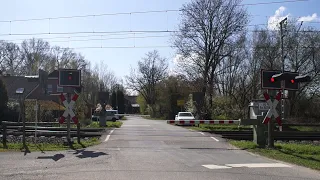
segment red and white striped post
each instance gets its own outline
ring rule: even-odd
[[[277,105],[281,99],[281,92],[278,93],[275,98],[273,102],[272,101],[270,98],[269,94],[266,92],[265,91],[264,96],[266,101],[270,109],[268,110],[267,114],[264,119],[263,122],[264,124],[268,124],[268,146],[272,148],[274,147],[274,140],[272,136],[273,129],[273,125],[271,122],[272,115],[274,116],[280,128],[281,131],[282,129],[282,124],[281,119],[277,111],[276,110]]]
[[[65,119],[68,118],[67,121],[67,139],[68,143],[71,143],[70,126],[70,117],[74,122],[76,124],[78,124],[78,120],[73,111],[73,107],[79,95],[77,94],[74,95],[71,100],[70,99],[70,95],[71,94],[67,93],[67,99],[61,92],[60,98],[66,109],[62,116],[60,117],[59,122],[60,124],[64,123]],[[69,99],[70,101],[68,104]]]

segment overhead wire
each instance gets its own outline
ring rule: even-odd
[[[154,13],[160,13],[175,12],[179,12],[183,10],[179,9],[168,9],[166,10],[159,10],[139,11],[127,12],[107,13],[98,14],[78,15],[69,16],[51,17],[40,18],[22,19],[4,20],[0,20],[0,23],[23,22],[28,21],[37,21],[46,20],[65,19],[80,18],[93,17],[106,16],[125,15],[139,14]],[[310,0],[285,0],[283,1],[274,1],[268,2],[250,3],[240,4],[237,6],[248,6],[265,5],[274,4],[287,3],[302,2],[306,2]]]

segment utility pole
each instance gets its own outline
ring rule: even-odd
[[[284,36],[283,29],[284,23],[288,22],[287,21],[287,18],[283,19],[280,23],[280,28],[281,44],[281,51],[282,67],[282,73],[284,73],[285,69],[285,59],[284,52],[283,39],[285,35]],[[286,82],[282,81],[281,82],[281,118],[283,122],[284,120],[284,115],[285,117],[284,113],[285,109],[284,108],[285,103],[284,100],[285,96],[284,98],[284,88],[285,84],[284,83]],[[283,128],[279,129],[282,130],[282,129]]]

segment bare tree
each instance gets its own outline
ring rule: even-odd
[[[43,67],[44,63],[48,58],[48,54],[50,50],[50,46],[48,42],[44,41],[41,39],[37,39],[33,38],[33,39],[23,41],[21,45],[21,55],[24,62],[25,68],[25,74],[29,75],[33,75],[38,73],[38,69]]]
[[[126,76],[127,84],[128,88],[130,89],[138,92],[143,96],[147,103],[152,109],[153,110],[156,100],[157,95],[156,88],[157,83],[161,82],[167,75],[167,71],[168,65],[167,60],[164,58],[160,57],[159,52],[155,50],[153,51],[146,53],[146,57],[142,58],[142,60],[138,62],[138,68],[136,69],[132,69],[131,72],[130,76]]]
[[[20,49],[18,45],[13,43],[3,42],[2,41],[0,47],[1,51],[0,59],[2,69],[4,70],[8,73],[12,75],[20,75],[22,64],[22,60],[20,57]]]
[[[213,85],[215,77],[216,69],[224,57],[229,56],[228,52],[224,52],[224,48],[228,43],[232,43],[234,38],[241,32],[243,31],[248,21],[247,14],[243,7],[238,5],[242,2],[239,0],[195,0],[190,3],[183,6],[182,11],[182,21],[180,25],[180,31],[175,35],[174,44],[177,48],[179,54],[181,54],[184,58],[192,58],[193,63],[201,72],[203,82],[201,91],[209,95],[209,102],[212,101]],[[208,109],[212,109],[212,103],[210,103],[211,107]],[[204,106],[206,106],[205,102]]]
[[[113,89],[117,83],[118,80],[117,79],[113,71],[109,70],[107,65],[103,62],[105,61],[100,61],[100,63],[95,65],[95,68],[98,74],[100,80],[103,87],[103,91],[111,91],[111,89]]]

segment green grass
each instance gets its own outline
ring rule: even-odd
[[[74,143],[71,147],[67,145],[61,144],[42,143],[41,144],[27,143],[27,146],[30,151],[56,151],[60,150],[77,149],[84,148],[95,145],[99,144],[100,142],[98,138],[91,138],[87,140],[82,140],[79,145],[75,140]],[[23,146],[22,143],[7,143],[7,149],[4,148],[2,142],[0,145],[0,152],[7,151],[20,151]]]
[[[235,146],[267,157],[299,165],[318,170],[320,170],[320,146],[309,144],[286,143],[275,143],[275,149],[270,149],[258,148],[256,144],[251,141],[237,141],[233,140],[229,142]]]
[[[124,116],[120,119],[123,120],[127,120],[127,117]]]
[[[245,129],[250,128],[250,126],[246,126],[230,125],[223,125],[219,124],[215,125],[204,124],[200,124],[199,127],[193,126],[194,127],[190,127],[188,128],[193,130],[200,131],[232,131],[247,130]]]
[[[315,127],[301,126],[290,126],[290,130],[291,129],[299,131],[320,131],[320,127]]]
[[[113,122],[107,121],[107,126],[105,126],[110,128],[111,127],[120,128],[122,126],[123,122],[119,121]],[[86,127],[88,128],[100,128],[99,123],[100,122],[92,122],[91,124]]]
[[[111,127],[120,128],[122,126],[123,122],[119,121],[113,122],[109,122],[108,120],[107,125],[107,127]]]

